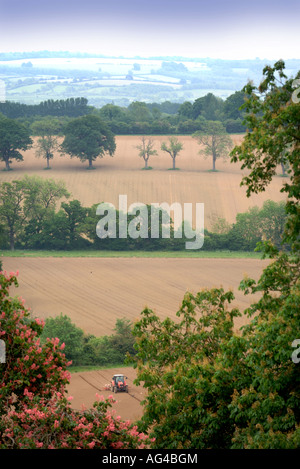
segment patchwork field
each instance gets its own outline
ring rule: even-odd
[[[127,195],[128,207],[131,203],[138,202],[148,204],[165,202],[171,204],[175,202],[183,203],[192,203],[194,208],[196,203],[204,203],[205,219],[205,227],[209,229],[217,217],[224,218],[231,223],[235,221],[236,214],[256,205],[261,207],[265,200],[270,199],[277,201],[284,200],[285,196],[280,192],[283,182],[282,177],[275,177],[272,182],[263,193],[247,198],[245,188],[240,187],[242,172],[239,164],[233,164],[228,161],[218,160],[216,167],[219,172],[209,172],[212,166],[211,160],[199,155],[200,145],[190,136],[178,136],[184,147],[177,158],[176,163],[177,171],[169,171],[172,165],[172,160],[170,156],[160,150],[161,141],[167,141],[167,137],[161,136],[153,137],[158,154],[150,158],[149,165],[154,169],[146,171],[140,169],[144,167],[144,160],[138,156],[137,145],[141,144],[139,136],[116,136],[117,149],[113,157],[106,156],[102,159],[98,159],[94,164],[96,170],[86,171],[87,164],[76,158],[71,159],[67,156],[61,157],[57,153],[51,163],[52,170],[45,172],[46,161],[35,157],[35,148],[24,152],[24,161],[12,163],[13,171],[7,172],[1,170],[5,165],[0,162],[0,182],[22,178],[25,174],[64,180],[72,198],[80,200],[83,206],[91,206],[96,203],[107,202],[113,203],[117,209],[119,205],[119,195]],[[233,138],[235,145],[242,141],[243,136],[234,134]]]
[[[221,287],[233,289],[236,297],[234,304],[244,310],[254,298],[244,297],[237,287],[245,274],[257,279],[268,262],[256,259],[154,258],[30,258],[4,257],[3,266],[6,271],[19,271],[19,288],[10,292],[24,298],[26,306],[31,308],[33,315],[44,318],[62,313],[68,315],[74,323],[86,332],[97,336],[112,334],[117,319],[125,317],[133,321],[139,318],[144,307],[148,306],[162,318],[169,316],[175,319],[184,294],[188,290],[194,293],[205,287]],[[223,217],[229,222],[234,222],[236,214],[256,205],[260,207],[267,198],[276,201],[284,200],[285,196],[280,192],[284,179],[276,176],[264,193],[247,198],[244,189],[240,187],[242,172],[239,165],[217,160],[217,172],[210,172],[211,160],[199,156],[199,144],[189,136],[178,137],[184,143],[184,150],[179,154],[176,164],[178,171],[169,171],[172,161],[168,155],[160,151],[160,143],[168,137],[154,137],[158,154],[150,159],[149,164],[154,169],[143,172],[144,161],[139,157],[136,147],[140,142],[140,137],[133,136],[116,137],[117,149],[114,158],[107,157],[95,161],[95,171],[87,171],[86,166],[77,159],[56,155],[51,163],[52,171],[44,171],[45,161],[36,158],[34,148],[25,152],[23,162],[12,164],[13,172],[1,171],[4,165],[0,164],[0,182],[22,178],[25,174],[64,180],[74,199],[78,199],[85,206],[103,202],[112,202],[118,209],[118,197],[122,194],[127,195],[128,205],[134,202],[151,203],[205,203],[205,227],[209,229],[216,217]],[[112,373],[119,370],[97,371],[72,375],[69,391],[74,398],[73,404],[77,409],[83,404],[88,407],[95,399],[95,393],[106,395],[111,394],[103,388],[110,380]],[[134,372],[128,368],[126,372],[129,379],[130,394],[117,394],[116,412],[124,418],[133,420],[142,414],[140,404],[143,390],[133,386]],[[247,320],[244,316],[236,321],[237,329]],[[233,136],[235,143],[241,142],[242,136]]]

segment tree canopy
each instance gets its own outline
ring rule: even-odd
[[[36,156],[45,158],[47,163],[47,169],[50,169],[50,161],[54,156],[54,152],[60,150],[60,146],[57,134],[59,133],[60,129],[60,124],[57,119],[51,118],[53,119],[46,119],[39,121],[35,121],[31,126],[31,130],[33,134],[39,136],[36,146]]]
[[[65,128],[65,137],[61,147],[67,153],[72,157],[77,157],[83,162],[88,161],[90,170],[93,168],[93,161],[98,157],[102,157],[107,153],[112,157],[116,149],[115,137],[106,124],[97,115],[87,115],[72,120]]]
[[[23,156],[20,151],[24,151],[31,147],[33,142],[30,136],[30,132],[28,128],[24,125],[13,119],[7,118],[0,114],[0,159],[5,162],[6,170],[11,170],[10,165],[12,160],[21,161],[23,160]]]
[[[233,147],[233,143],[231,137],[227,133],[225,128],[222,122],[216,121],[207,121],[202,124],[202,129],[194,133],[193,136],[198,142],[200,145],[204,146],[204,149],[201,149],[199,153],[208,156],[212,156],[212,170],[215,171],[216,169],[216,160],[222,157],[224,158],[229,157],[229,152]]]
[[[233,161],[241,161],[242,167],[251,170],[241,181],[247,188],[247,194],[263,191],[274,175],[284,149],[289,165],[289,180],[282,186],[288,197],[286,205],[287,218],[280,245],[274,245],[271,240],[261,241],[257,247],[270,261],[258,281],[245,277],[239,285],[245,295],[259,293],[259,299],[243,312],[248,318],[248,323],[240,331],[235,331],[234,321],[242,312],[230,306],[234,298],[233,292],[225,292],[222,288],[204,289],[195,295],[187,292],[177,315],[180,321],[162,320],[147,307],[134,327],[137,354],[133,361],[137,371],[137,383],[143,382],[148,391],[140,426],[155,438],[155,448],[181,449],[185,448],[206,449],[294,449],[300,447],[300,401],[299,348],[295,350],[300,338],[299,225],[300,221],[299,198],[299,139],[299,104],[293,101],[292,81],[285,78],[283,61],[279,61],[272,67],[266,67],[263,71],[265,78],[257,90],[251,83],[244,88],[247,95],[245,120],[249,130],[244,141],[232,151]],[[289,250],[283,249],[283,243],[288,244]]]
[[[69,193],[66,189],[64,181],[56,181],[52,179],[44,179],[37,176],[26,176],[21,179],[10,182],[5,182],[0,185],[0,221],[4,221],[4,229],[8,237],[11,250],[14,250],[16,240],[21,241],[24,237],[28,237],[32,246],[40,236],[49,217],[55,210],[56,204],[59,199],[69,197]]]
[[[170,137],[169,138],[169,146],[166,142],[162,142],[161,146],[161,150],[166,152],[171,156],[173,163],[173,168],[171,169],[176,169],[176,158],[180,152],[183,148],[183,144],[179,141],[177,137],[172,136]]]
[[[149,168],[148,167],[148,163],[150,156],[158,154],[156,149],[154,149],[154,142],[152,138],[147,139],[143,136],[141,140],[141,144],[136,147],[139,151],[139,156],[143,158],[145,163],[145,169]]]

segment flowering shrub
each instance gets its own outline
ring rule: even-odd
[[[79,412],[72,409],[68,400],[58,392],[49,399],[41,398],[36,403],[33,395],[28,398],[32,400],[33,405],[25,404],[20,410],[10,409],[2,418],[2,435],[0,443],[0,449],[77,449],[129,449],[134,448],[143,449],[148,442],[145,435],[137,431],[137,427],[130,425],[129,421],[123,421],[107,408],[114,402],[112,397],[106,400],[95,402],[92,409],[85,411]]]
[[[7,274],[0,271],[0,339],[5,342],[6,352],[6,363],[0,363],[0,449],[56,449],[60,448],[73,449],[103,449],[107,448],[140,449],[150,444],[146,435],[138,432],[136,427],[128,421],[124,422],[109,409],[114,402],[111,395],[107,400],[99,396],[91,409],[80,411],[71,408],[70,399],[66,398],[66,386],[69,382],[70,375],[67,371],[68,362],[63,352],[64,344],[60,345],[58,339],[50,339],[45,345],[40,345],[39,336],[43,329],[43,322],[37,319],[32,319],[22,300],[9,297],[9,287],[13,285],[18,286],[17,278],[13,273]]]

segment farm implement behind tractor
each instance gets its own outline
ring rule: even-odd
[[[126,382],[127,377],[126,377],[122,374],[115,374],[112,378],[110,388],[114,393],[121,392],[127,392],[128,394],[128,386]]]

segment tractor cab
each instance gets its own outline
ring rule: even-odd
[[[120,391],[128,392],[128,386],[126,382],[127,377],[126,377],[122,374],[115,374],[112,378],[111,386],[111,390],[116,393],[117,392],[122,392]]]

